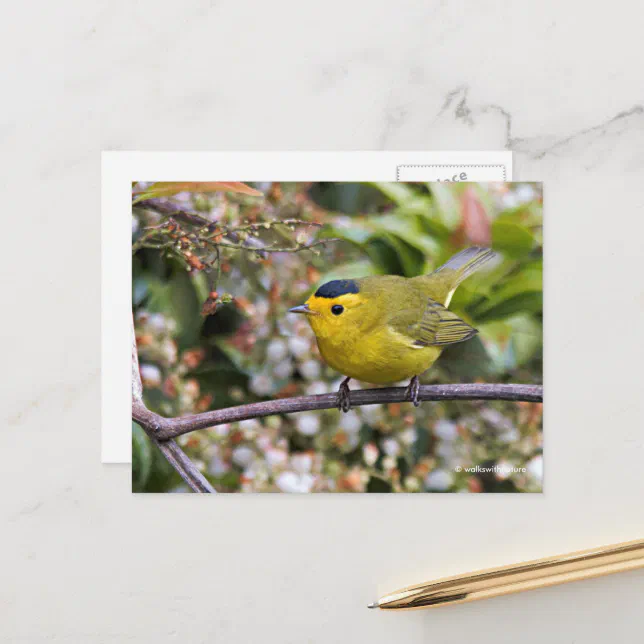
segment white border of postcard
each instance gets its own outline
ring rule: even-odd
[[[512,181],[512,153],[507,151],[495,152],[418,152],[201,152],[127,152],[110,151],[102,153],[102,349],[101,378],[102,400],[102,433],[101,456],[104,463],[131,463],[131,371],[130,336],[131,294],[131,185],[133,181],[214,181],[395,181],[399,175],[401,180],[412,181],[450,180],[459,181]]]

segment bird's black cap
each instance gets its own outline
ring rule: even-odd
[[[359,292],[358,284],[353,280],[334,280],[324,284],[316,291],[315,296],[325,298],[334,298],[345,294],[354,293],[354,294]]]

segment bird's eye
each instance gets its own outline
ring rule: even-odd
[[[336,304],[331,307],[331,312],[335,315],[339,315],[344,311],[344,307],[341,305]]]

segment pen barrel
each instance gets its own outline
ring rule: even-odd
[[[380,609],[405,609],[422,608],[461,603],[560,584],[644,567],[644,539],[626,543],[608,546],[491,569],[442,579],[406,588],[381,598],[378,603]]]

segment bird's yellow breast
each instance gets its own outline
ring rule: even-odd
[[[323,358],[332,368],[349,377],[372,384],[385,384],[401,381],[422,373],[428,369],[440,355],[442,348],[433,346],[415,347],[410,340],[385,324],[362,336],[350,333],[332,335],[324,337],[317,336],[318,347]]]

